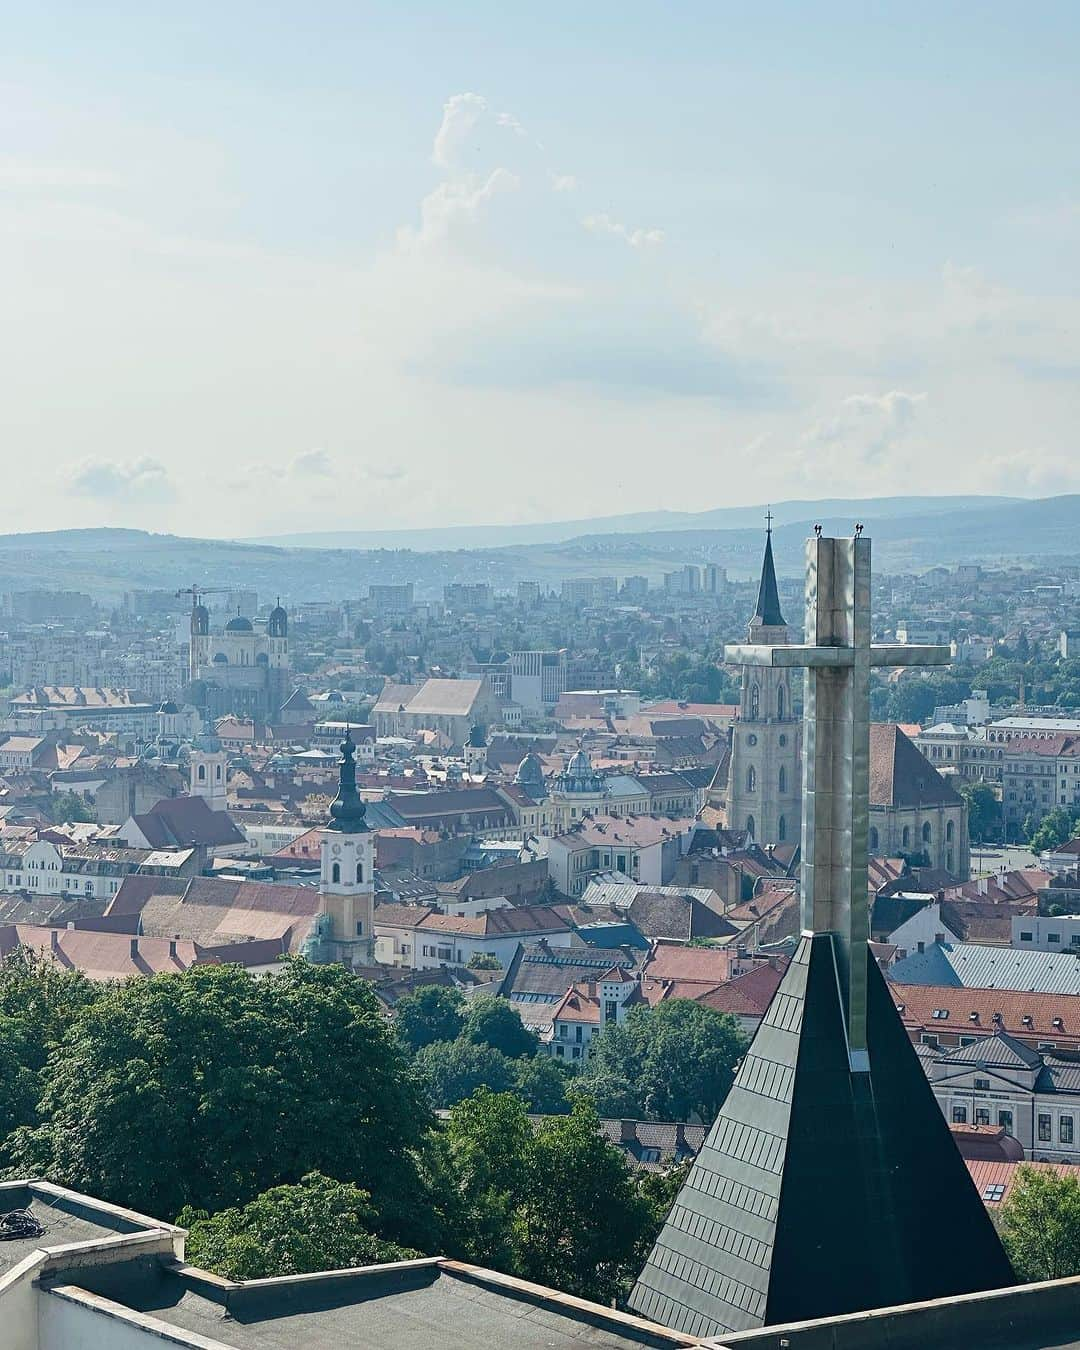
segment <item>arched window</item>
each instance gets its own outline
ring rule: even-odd
[[[331,875],[332,884],[339,884],[341,879],[341,871],[339,863],[335,862],[332,866]]]
[[[780,766],[778,776],[778,791],[783,794],[786,790],[786,770],[785,766]]]
[[[748,792],[754,792],[756,789],[756,770],[754,766],[750,766],[747,771],[746,778],[746,787]]]
[[[905,850],[910,847],[911,839],[911,834],[910,827],[904,826],[902,833],[902,846]]]
[[[777,692],[777,714],[778,718],[783,719],[785,715],[785,688],[781,684]]]
[[[747,818],[746,828],[748,833],[752,838],[755,834],[755,823],[753,815],[749,815]]]
[[[778,842],[785,842],[786,838],[786,818],[782,815],[778,819],[777,834]]]
[[[363,866],[362,862],[358,862],[356,866],[356,879],[357,883],[363,883]]]
[[[868,839],[870,852],[876,852],[879,847],[879,834],[876,827],[870,827]]]
[[[205,782],[206,778],[206,766],[203,764],[199,764],[198,769],[198,781]]]
[[[222,768],[219,763],[216,767],[216,779],[220,782],[222,775]]]
[[[755,719],[759,718],[760,700],[760,690],[758,684],[755,682],[751,684],[749,705],[750,707],[750,718]]]
[[[924,844],[930,844],[932,839],[932,832],[930,823],[926,822],[922,828],[922,840]]]
[[[954,836],[954,824],[951,820],[946,823],[946,841],[950,843],[953,842]]]

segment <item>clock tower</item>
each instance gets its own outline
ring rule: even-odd
[[[331,933],[327,935],[337,958],[350,967],[372,965],[374,958],[374,838],[365,820],[366,808],[356,789],[355,746],[348,731],[341,747],[339,790],[330,807],[330,819],[321,832],[320,911],[330,919]]]

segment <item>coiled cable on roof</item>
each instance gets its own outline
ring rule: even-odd
[[[29,1209],[15,1209],[0,1214],[0,1241],[42,1237],[47,1231]]]

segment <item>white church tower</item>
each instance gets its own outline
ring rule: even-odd
[[[350,966],[372,965],[374,958],[374,838],[365,821],[366,808],[356,789],[355,746],[348,731],[341,747],[339,791],[330,808],[330,820],[321,831],[320,911],[330,919],[331,932],[328,936],[337,958]]]
[[[739,714],[733,728],[727,791],[727,819],[730,830],[747,830],[758,844],[799,843],[801,828],[801,724],[794,714],[788,669],[757,666],[743,668]],[[775,646],[789,643],[789,630],[780,608],[771,539],[770,515],[756,609],[749,623],[750,644]]]
[[[190,773],[189,792],[191,796],[202,797],[213,811],[227,811],[227,771],[228,755],[215,733],[202,733],[193,740],[190,752]]]

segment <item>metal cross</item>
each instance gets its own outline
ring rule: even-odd
[[[771,506],[769,506],[766,513],[767,531],[771,533],[771,525],[774,518],[773,514],[771,511]]]
[[[869,1070],[866,1036],[866,944],[868,940],[869,690],[871,667],[936,666],[950,662],[948,646],[871,645],[871,539],[860,535],[852,538],[815,537],[807,541],[806,644],[724,646],[724,660],[735,665],[807,669],[803,722],[802,837],[801,842],[802,922],[803,931],[835,933],[840,982],[845,998],[849,1058],[853,1071]]]

